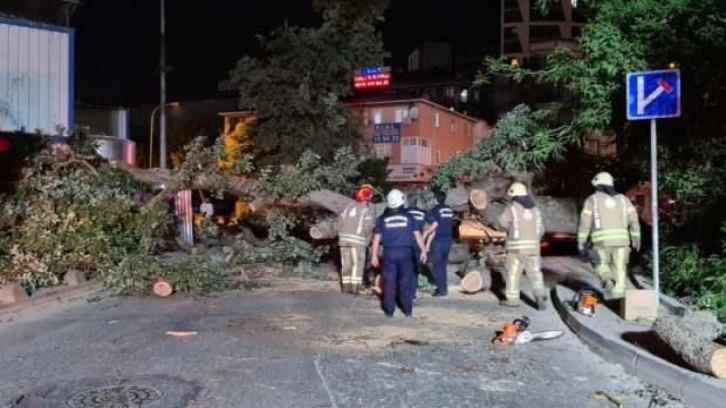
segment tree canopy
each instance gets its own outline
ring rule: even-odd
[[[367,66],[381,64],[385,55],[381,38],[374,25],[382,19],[389,0],[358,2],[339,0],[316,0],[313,5],[322,13],[322,25],[316,28],[307,28],[284,26],[274,30],[266,37],[260,37],[261,53],[257,56],[246,56],[239,60],[231,75],[233,82],[239,87],[244,105],[255,112],[256,119],[251,130],[251,135],[258,160],[264,163],[291,163],[297,161],[307,148],[325,159],[332,158],[338,148],[354,145],[359,135],[356,124],[351,121],[345,106],[339,100],[351,94],[351,79],[355,71]]]

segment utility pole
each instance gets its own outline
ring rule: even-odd
[[[160,105],[162,108],[160,114],[160,127],[159,160],[159,166],[162,170],[167,168],[167,150],[166,127],[166,112],[164,108],[167,104],[166,99],[166,60],[165,56],[166,52],[165,41],[165,0],[160,0],[161,15],[160,22],[160,91]]]

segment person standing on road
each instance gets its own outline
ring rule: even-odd
[[[382,270],[383,284],[382,307],[386,317],[393,317],[398,299],[399,307],[406,317],[412,317],[413,301],[412,276],[414,272],[414,245],[417,245],[422,254],[421,263],[426,261],[423,238],[417,229],[415,219],[406,212],[405,205],[406,197],[399,189],[393,189],[387,196],[387,210],[377,221],[372,246],[372,254],[371,265],[376,269],[379,265],[379,247],[383,245],[383,261]]]
[[[545,234],[541,214],[534,201],[528,193],[525,185],[515,181],[508,190],[508,195],[511,201],[500,216],[498,221],[501,228],[507,231],[506,246],[506,284],[505,295],[506,299],[501,302],[502,306],[519,307],[520,292],[519,285],[522,272],[525,272],[531,283],[538,310],[545,310],[547,298],[541,268],[540,239]]]
[[[614,181],[612,175],[606,172],[600,172],[593,178],[592,183],[596,192],[586,199],[582,210],[578,232],[578,248],[582,256],[586,251],[586,244],[589,237],[593,247],[598,254],[595,269],[601,280],[604,288],[609,291],[613,298],[621,298],[625,295],[626,283],[626,274],[631,246],[637,253],[641,245],[640,226],[637,212],[631,201],[624,195],[618,193],[614,188]],[[613,279],[613,269],[616,275]]]
[[[448,295],[447,274],[447,267],[450,250],[453,243],[453,231],[454,213],[452,209],[445,204],[446,198],[446,194],[440,191],[435,193],[435,197],[438,203],[435,207],[428,212],[425,218],[425,222],[430,225],[425,232],[426,244],[426,249],[430,260],[435,282],[437,286],[432,295],[435,297],[442,297]]]
[[[417,207],[415,201],[409,199],[407,202],[407,211],[414,219],[416,223],[416,229],[423,237],[423,230],[425,222],[425,213]],[[416,294],[421,267],[420,259],[421,257],[421,252],[417,244],[414,241],[414,272],[412,288],[413,288],[413,298],[416,299]]]
[[[355,203],[348,205],[339,217],[339,244],[341,256],[341,275],[342,291],[346,293],[359,294],[363,285],[363,277],[366,259],[366,250],[371,239],[375,218],[369,204],[375,191],[373,187],[367,184],[360,187],[354,196]]]

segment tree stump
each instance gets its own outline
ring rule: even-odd
[[[64,276],[64,281],[67,286],[71,287],[78,286],[88,281],[85,272],[77,270],[69,270]]]
[[[674,352],[697,371],[719,378],[726,378],[726,348],[713,341],[723,333],[723,326],[710,312],[691,312],[682,317],[671,315],[659,316],[654,323],[653,330],[657,336],[672,348]]]

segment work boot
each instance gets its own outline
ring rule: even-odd
[[[342,287],[342,292],[345,293],[352,293],[352,285],[350,284],[343,284]]]
[[[514,300],[508,299],[504,299],[506,300],[502,300],[499,302],[500,306],[506,307],[510,307],[514,308],[519,307],[519,302]]]
[[[613,279],[604,279],[602,283],[603,287],[604,290],[608,293],[612,292],[613,289],[615,285],[615,283]]]
[[[535,298],[536,303],[538,311],[542,311],[546,310],[547,306],[546,303],[546,299],[542,296],[540,296]]]

